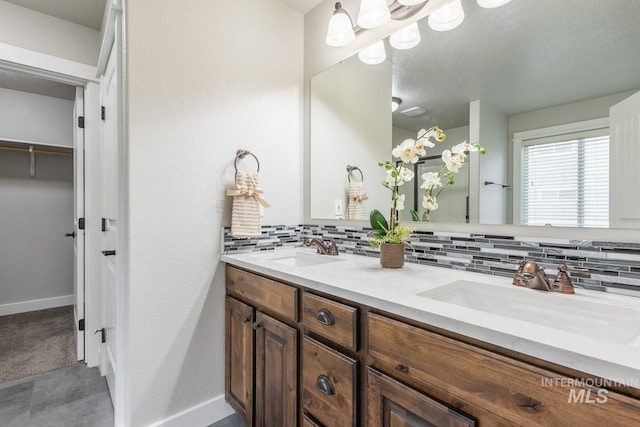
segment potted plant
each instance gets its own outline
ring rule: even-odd
[[[413,233],[414,229],[402,225],[399,214],[404,208],[405,195],[398,194],[398,187],[414,178],[414,172],[404,166],[416,163],[420,157],[426,155],[426,148],[435,146],[435,142],[444,141],[445,135],[439,128],[433,127],[427,130],[421,129],[416,140],[408,139],[403,142],[392,150],[392,157],[400,159],[396,165],[390,161],[379,162],[378,165],[386,170],[386,178],[381,184],[391,191],[391,199],[389,221],[379,210],[373,210],[370,215],[371,230],[369,243],[374,248],[380,247],[380,262],[383,267],[392,268],[401,268],[404,264],[404,245],[408,244],[407,240]]]

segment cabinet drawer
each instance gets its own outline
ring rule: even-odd
[[[325,426],[356,426],[356,389],[357,361],[346,356],[310,338],[305,336],[303,340],[302,353],[302,371],[303,405],[304,409]]]
[[[368,367],[368,384],[367,388],[368,400],[368,427],[414,426],[418,425],[423,426],[472,427],[476,426],[475,420],[416,391]]]
[[[357,351],[357,344],[358,310],[353,307],[333,301],[329,299],[305,292],[303,294],[303,305],[302,318],[304,327],[313,332],[354,351]]]
[[[546,370],[411,326],[405,323],[374,314],[368,314],[369,363],[376,368],[412,383],[423,384],[426,391],[450,396],[456,400],[486,411],[505,421],[505,424],[552,426],[598,425],[640,425],[640,408],[638,402],[608,390],[606,402],[596,403],[597,390],[590,390],[590,405],[571,403],[570,397],[586,390],[570,386],[568,379]]]
[[[273,314],[289,321],[298,322],[298,288],[261,276],[231,267],[227,265],[226,272],[227,293],[248,302],[262,311]]]

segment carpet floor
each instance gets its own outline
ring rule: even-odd
[[[0,316],[0,383],[27,377],[71,365],[77,362],[76,357],[75,328],[74,322],[73,305],[5,316]]]

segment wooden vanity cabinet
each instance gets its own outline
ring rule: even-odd
[[[301,425],[305,427],[365,426],[369,427],[486,426],[640,426],[640,392],[636,389],[600,390],[596,387],[584,388],[571,383],[575,379],[589,379],[598,384],[597,378],[508,350],[482,343],[369,307],[245,271],[227,265],[226,335],[226,399],[244,419],[248,426],[281,427]]]
[[[235,268],[227,266],[225,391],[226,401],[242,416],[248,427],[294,427],[298,425],[298,332],[297,328],[298,288]]]

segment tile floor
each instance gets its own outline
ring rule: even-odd
[[[98,368],[88,368],[82,362],[74,365],[31,377],[0,384],[0,426],[9,427],[113,427],[113,409],[106,381],[99,373]]]
[[[239,415],[233,414],[209,426],[210,427],[246,427],[246,425]]]
[[[5,427],[113,427],[113,409],[105,378],[100,376],[98,368],[88,368],[82,362],[74,365],[39,375],[0,384],[0,426]],[[245,423],[236,413],[213,424],[208,427],[246,427]]]

